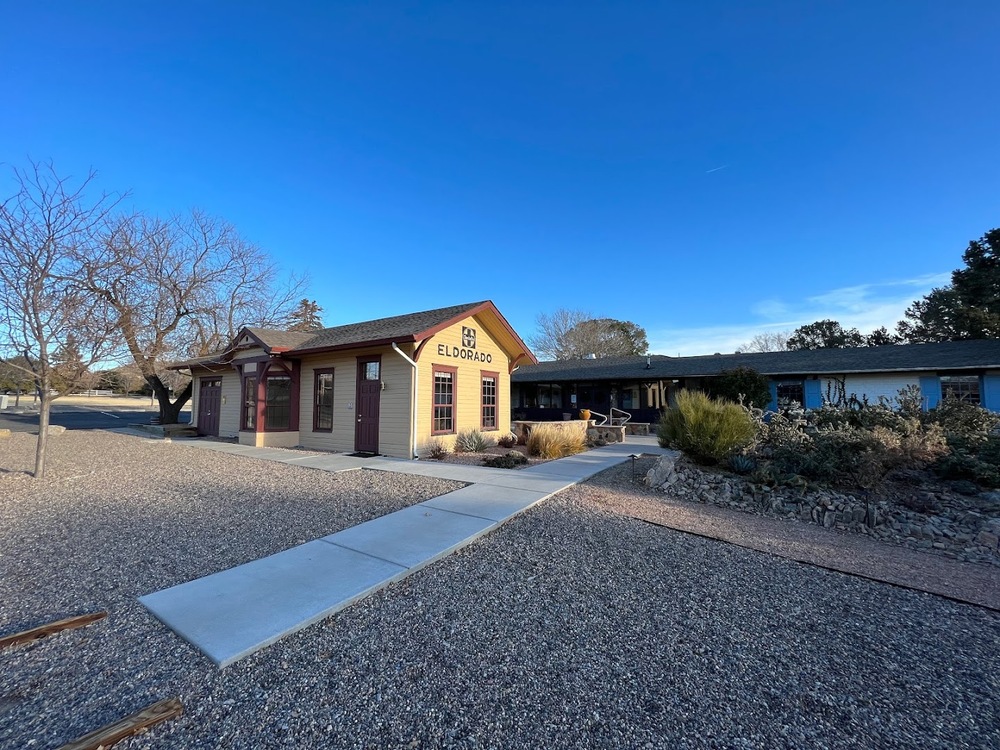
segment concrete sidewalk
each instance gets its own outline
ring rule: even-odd
[[[547,497],[628,459],[632,453],[660,454],[654,438],[637,438],[623,444],[616,444],[520,470],[502,470],[476,466],[384,458],[363,458],[334,454],[298,454],[294,451],[259,448],[207,441],[179,441],[186,445],[325,471],[345,471],[363,468],[469,482],[467,487],[262,559],[141,597],[140,601],[164,623],[223,667],[334,613],[380,589],[465,546]]]

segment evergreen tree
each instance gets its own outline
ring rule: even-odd
[[[323,309],[313,300],[303,298],[293,312],[289,315],[286,327],[287,331],[302,332],[309,332],[321,330],[325,327],[321,316]]]
[[[846,329],[837,321],[827,319],[802,326],[796,329],[788,339],[787,344],[788,350],[812,350],[826,348],[848,348],[862,346],[865,342],[864,337],[856,328]]]
[[[972,241],[962,257],[966,267],[953,272],[951,285],[933,290],[921,300],[916,301],[905,312],[905,319],[896,326],[899,334],[909,342],[930,342],[955,340],[1000,338],[1000,228],[988,231],[981,239]]]

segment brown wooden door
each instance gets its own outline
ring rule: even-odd
[[[358,366],[356,405],[356,413],[355,452],[378,453],[379,432],[379,417],[381,386],[380,357],[358,358]]]
[[[221,408],[221,379],[214,378],[212,379],[202,379],[200,383],[197,425],[198,433],[203,435],[219,436],[219,416]]]

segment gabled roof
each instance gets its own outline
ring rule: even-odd
[[[268,354],[285,354],[289,356],[408,342],[419,342],[456,323],[471,316],[479,316],[492,327],[493,332],[502,336],[513,361],[538,362],[526,345],[506,321],[492,302],[482,301],[328,328],[314,332],[302,333],[244,327],[226,352],[174,364],[173,369],[224,362],[231,358],[239,343],[249,337]]]
[[[686,377],[711,377],[740,366],[752,368],[767,376],[796,375],[837,375],[859,373],[1000,369],[1000,339],[833,349],[675,357],[657,355],[546,362],[520,368],[512,376],[512,381],[518,383],[557,382],[599,380],[656,380]]]
[[[310,340],[316,336],[316,332],[301,332],[283,331],[248,327],[243,329],[265,349],[270,353],[289,350]]]
[[[491,301],[465,304],[329,328],[316,332],[313,337],[293,348],[293,353],[298,354],[309,352],[385,344],[392,342],[419,341],[448,326],[481,310],[485,306],[493,306]]]

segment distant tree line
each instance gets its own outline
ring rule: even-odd
[[[993,229],[977,240],[971,242],[962,257],[966,267],[953,271],[951,283],[945,287],[933,289],[929,294],[911,304],[893,332],[882,326],[866,335],[855,328],[844,328],[838,321],[827,319],[804,325],[790,332],[768,332],[757,335],[737,349],[740,353],[876,346],[904,343],[925,343],[960,340],[1000,338],[1000,229]]]

